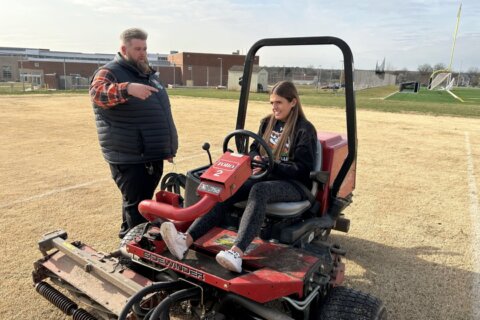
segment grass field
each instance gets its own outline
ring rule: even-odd
[[[345,212],[352,222],[349,234],[333,232],[331,241],[340,244],[346,251],[346,285],[379,296],[387,305],[390,319],[452,319],[475,320],[480,318],[480,224],[478,220],[478,201],[480,157],[480,120],[457,117],[393,113],[359,110],[357,114],[358,139],[357,177],[353,203]],[[2,221],[0,225],[0,254],[3,258],[0,270],[4,280],[0,289],[0,313],[3,319],[70,319],[34,291],[31,278],[32,263],[41,257],[37,243],[42,234],[60,228],[68,232],[70,241],[81,240],[102,251],[108,252],[117,249],[120,214],[120,195],[99,150],[93,115],[87,93],[80,95],[56,94],[2,96],[0,112],[0,179],[3,183],[0,198]],[[213,158],[219,157],[223,137],[234,128],[238,102],[234,100],[206,99],[172,96],[171,101],[180,141],[175,166],[166,165],[165,172],[183,172],[205,164],[209,160],[201,146],[206,141],[210,142]],[[305,104],[305,113],[320,131],[344,132],[345,113],[342,109]],[[271,111],[265,94],[262,100],[250,104],[245,128],[256,131],[260,117]],[[388,94],[388,88],[358,92],[357,101],[367,105],[370,98]],[[330,93],[323,93],[331,99],[342,99]],[[308,101],[308,92],[302,95]],[[389,105],[395,101],[383,101]]]
[[[399,90],[396,86],[386,86],[361,90],[356,92],[356,105],[358,109],[372,110],[397,113],[415,113],[439,116],[443,115],[473,118],[480,118],[480,88],[456,88],[452,91],[466,102],[460,102],[445,92],[429,91],[424,88],[417,94],[392,94]],[[345,108],[345,98],[342,90],[336,91],[322,89],[318,90],[310,86],[300,86],[299,90],[303,104],[311,106]],[[240,92],[202,88],[176,88],[168,90],[170,96],[177,96],[201,98],[231,100],[239,101]],[[28,94],[49,94],[54,95],[87,93],[87,90],[77,90],[75,91],[34,91]],[[268,103],[268,93],[250,93],[249,100]],[[9,92],[0,90],[1,95]],[[26,94],[22,92],[15,92],[19,95]]]
[[[421,90],[419,94],[396,94],[387,99],[383,99],[398,90],[396,86],[388,86],[375,88],[367,89],[356,92],[356,104],[358,109],[375,110],[384,112],[407,113],[416,113],[433,115],[437,116],[442,115],[457,116],[471,118],[480,118],[480,89],[455,89],[453,92],[464,99],[467,102],[462,103],[452,97],[452,96],[445,92]],[[304,86],[299,88],[300,93],[303,104],[311,106],[344,108],[345,104],[345,99],[343,91],[334,92],[331,90],[317,90],[313,88]],[[170,89],[168,93],[172,96],[184,96],[221,99],[230,99],[238,101],[240,92],[210,89],[185,89]],[[249,99],[253,101],[261,101],[267,103],[267,94],[263,93],[250,93]]]
[[[447,103],[458,104],[459,100],[456,99],[451,95],[447,92],[442,90],[435,90],[431,91],[423,88],[419,92],[415,94],[409,93],[401,93],[399,92],[387,98],[387,100],[404,101],[413,101],[425,103]],[[475,105],[480,103],[480,89],[470,88],[456,88],[452,90],[452,92],[463,100],[464,100],[463,105]]]

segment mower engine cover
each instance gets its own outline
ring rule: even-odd
[[[200,178],[201,182],[197,190],[200,195],[210,195],[216,197],[217,202],[222,202],[234,195],[250,176],[252,172],[251,165],[251,161],[249,156],[244,154],[234,153],[228,151],[223,154],[221,158],[214,163],[211,167],[202,174]]]

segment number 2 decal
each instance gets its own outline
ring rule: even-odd
[[[217,170],[213,175],[217,177],[218,177],[223,174],[223,170]]]

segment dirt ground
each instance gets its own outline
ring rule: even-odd
[[[357,181],[354,202],[345,212],[352,222],[349,234],[333,232],[331,239],[347,250],[346,267],[346,285],[368,292],[382,299],[388,308],[390,319],[480,319],[480,234],[478,195],[480,176],[480,120],[407,114],[397,114],[359,111],[357,115],[359,143]],[[0,274],[2,278],[0,289],[0,319],[68,319],[33,290],[31,275],[33,262],[41,257],[36,244],[43,233],[61,228],[68,232],[70,240],[81,240],[102,251],[113,251],[118,245],[117,235],[120,219],[120,196],[98,146],[92,110],[87,95],[53,96],[0,96],[0,180],[2,184],[0,196],[1,221],[0,228]],[[180,137],[180,146],[175,165],[166,165],[165,171],[183,172],[207,163],[208,159],[201,146],[206,140],[211,143],[214,158],[219,156],[223,137],[235,127],[237,102],[173,97],[171,102]],[[344,131],[344,110],[330,108],[310,108],[306,106],[306,113],[319,131]],[[256,131],[259,118],[270,111],[269,103],[251,103],[246,129]]]

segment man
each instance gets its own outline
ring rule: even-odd
[[[153,69],[149,66],[147,56],[147,33],[140,29],[132,28],[124,31],[120,36],[121,42],[120,50],[113,60],[96,71],[90,86],[90,94],[94,111],[99,141],[105,160],[109,163],[112,176],[123,196],[122,221],[119,237],[123,238],[130,229],[139,224],[146,221],[138,211],[138,204],[145,199],[151,199],[162,175],[164,158],[172,163],[178,147],[178,140],[176,128],[173,120],[169,98]]]

